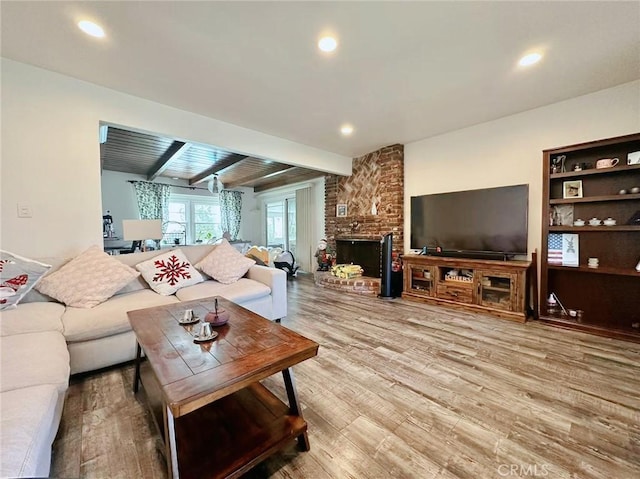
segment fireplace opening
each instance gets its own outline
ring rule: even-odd
[[[336,239],[336,261],[340,264],[356,264],[362,267],[364,276],[379,278],[381,277],[381,242],[376,240],[356,239]]]

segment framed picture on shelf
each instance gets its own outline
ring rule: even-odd
[[[570,234],[550,233],[548,237],[548,263],[566,266],[579,266],[579,234]]]
[[[627,158],[627,164],[630,165],[640,165],[640,151],[634,151],[636,152],[632,152],[628,153]]]
[[[582,180],[574,180],[572,181],[567,181],[563,182],[563,199],[579,198],[583,198],[583,189]]]
[[[571,203],[567,205],[557,205],[553,207],[552,214],[552,218],[551,225],[560,226],[572,226],[574,221],[574,207]]]
[[[346,217],[347,215],[347,205],[345,204],[337,204],[336,209],[336,216],[339,217]]]

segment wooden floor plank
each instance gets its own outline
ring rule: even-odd
[[[425,478],[442,479],[518,477],[546,477],[574,479],[635,479],[640,476],[640,345],[552,327],[535,321],[521,324],[487,316],[401,300],[387,301],[316,287],[311,280],[301,277],[288,282],[289,313],[281,324],[320,343],[319,355],[294,367],[299,398],[309,428],[310,452],[300,453],[293,446],[272,457],[247,474],[247,479],[269,478]],[[146,408],[131,394],[132,365],[128,365],[72,378],[54,454],[53,477],[138,477],[164,479],[166,474],[157,436]],[[262,382],[279,398],[287,400],[281,375],[275,375]]]

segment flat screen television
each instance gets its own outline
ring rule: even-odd
[[[527,254],[528,220],[528,185],[520,185],[425,195],[411,197],[411,249],[421,249],[424,253],[468,257],[507,257]]]

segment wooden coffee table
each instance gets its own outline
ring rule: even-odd
[[[293,440],[297,440],[300,450],[309,451],[306,425],[298,401],[291,366],[317,355],[318,344],[286,328],[219,297],[219,306],[231,313],[228,324],[213,329],[219,333],[217,339],[206,343],[195,343],[192,335],[199,330],[199,324],[184,326],[177,322],[185,309],[192,309],[200,319],[214,307],[214,298],[131,311],[127,315],[138,340],[134,384],[135,393],[141,382],[158,427],[165,440],[166,457],[170,478],[209,478],[238,477]],[[263,379],[282,371],[289,406],[285,404],[259,382]],[[140,358],[143,350],[147,361]]]

